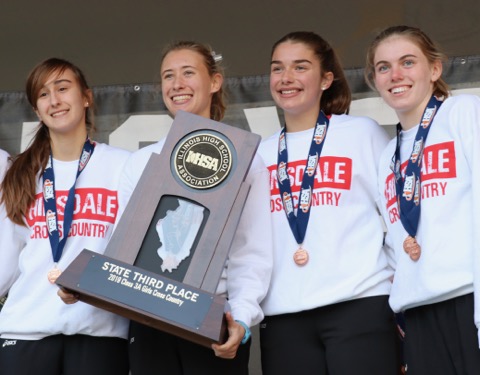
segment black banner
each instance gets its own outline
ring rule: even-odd
[[[95,119],[97,130],[94,140],[133,151],[162,138],[166,135],[173,120],[168,114],[163,103],[159,84],[97,86],[93,88],[96,106]],[[226,117],[223,122],[257,133],[265,137],[278,130],[283,122],[282,116],[271,99],[269,87],[269,76],[260,76],[232,77],[226,79],[227,107]],[[23,92],[0,93],[0,147],[13,155],[26,148],[38,121],[36,114],[30,107]],[[347,69],[346,75],[353,93],[353,99],[350,114],[369,116],[377,120],[380,124],[388,127],[396,122],[396,116],[366,84],[363,77],[363,69]],[[480,95],[480,56],[451,58],[444,66],[444,77],[453,90],[459,90]]]

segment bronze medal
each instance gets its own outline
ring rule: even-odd
[[[408,236],[405,240],[403,244],[404,251],[410,256],[411,260],[416,261],[420,258],[421,252],[421,248],[414,237],[410,236]]]
[[[55,282],[61,274],[61,270],[56,267],[55,267],[49,271],[47,275],[48,281],[52,284],[56,283]]]
[[[299,248],[299,249],[295,251],[293,258],[295,263],[299,266],[303,266],[308,262],[309,258],[308,252],[304,249],[303,248]]]

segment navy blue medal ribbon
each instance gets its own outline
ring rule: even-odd
[[[411,237],[415,238],[417,231],[420,217],[421,183],[421,166],[426,139],[431,127],[435,115],[443,102],[432,95],[425,109],[418,129],[415,138],[411,154],[409,158],[405,173],[405,178],[401,174],[400,141],[402,128],[399,122],[396,127],[397,131],[396,149],[392,159],[392,163],[391,167],[395,177],[397,202],[399,209],[401,222],[407,232]]]
[[[282,128],[279,138],[277,165],[277,178],[278,182],[284,209],[289,225],[297,243],[301,246],[305,237],[310,214],[311,200],[315,174],[328,129],[329,123],[329,118],[320,110],[314,130],[311,144],[302,180],[298,206],[296,215],[294,209],[294,204],[288,172],[288,154],[286,138],[286,127]]]
[[[75,188],[76,182],[81,173],[85,168],[94,150],[95,144],[87,138],[82,150],[78,165],[75,181],[69,191],[64,210],[63,236],[61,240],[58,228],[58,220],[55,189],[55,179],[53,167],[53,158],[51,153],[47,165],[43,173],[43,192],[45,216],[53,258],[55,264],[59,261],[62,255],[63,251],[73,219],[75,195]]]

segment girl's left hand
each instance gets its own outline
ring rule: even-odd
[[[229,336],[227,341],[223,344],[212,344],[212,348],[214,351],[216,356],[227,359],[231,359],[235,358],[238,348],[245,334],[245,329],[239,323],[235,322],[231,313],[227,311],[226,316]]]

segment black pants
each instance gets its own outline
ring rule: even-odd
[[[130,323],[129,356],[132,375],[248,375],[248,368],[251,340],[240,346],[234,359],[224,359],[217,357],[212,349],[191,342],[133,321]]]
[[[349,301],[302,312],[266,317],[260,325],[261,354],[263,375],[398,375],[400,370],[399,340],[396,334],[394,315],[388,304],[388,296],[378,296]]]
[[[63,335],[53,335],[40,340],[22,340],[0,339],[0,375],[127,375],[129,371],[127,351],[127,340],[118,338],[97,337],[82,335],[67,336]]]
[[[408,375],[480,375],[480,352],[476,327],[473,319],[474,309],[473,294],[463,296],[442,302],[410,309],[405,312],[405,357]]]

